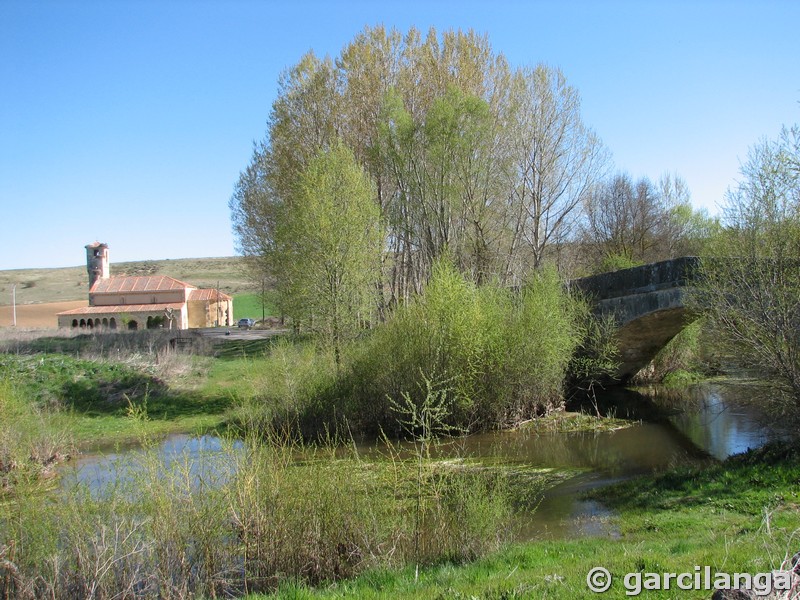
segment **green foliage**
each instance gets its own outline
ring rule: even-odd
[[[721,231],[721,225],[718,218],[709,216],[705,209],[694,209],[690,203],[682,203],[670,208],[668,216],[671,222],[671,229],[676,237],[675,244],[676,255],[691,256],[697,256],[705,254],[707,246]]]
[[[704,322],[701,318],[687,325],[671,340],[664,347],[655,357],[649,366],[636,375],[636,379],[640,381],[659,381],[674,386],[684,385],[697,382],[708,368],[709,361],[704,350],[705,339],[704,332]]]
[[[639,266],[644,263],[640,260],[635,260],[626,254],[608,254],[603,259],[599,270],[602,272],[609,272]]]
[[[398,436],[421,433],[406,430],[397,410],[409,415],[419,414],[431,398],[439,398],[437,418],[444,428],[438,434],[506,426],[561,407],[568,370],[576,368],[575,352],[580,350],[581,378],[596,376],[598,370],[614,368],[608,350],[612,343],[592,328],[587,305],[568,294],[553,271],[541,270],[522,290],[514,291],[493,285],[476,286],[445,259],[436,263],[433,275],[423,294],[393,311],[391,318],[344,346],[338,369],[334,350],[309,340],[285,339],[272,344],[267,353],[245,368],[242,375],[255,390],[237,413],[236,421],[250,432],[261,427],[296,428],[307,438],[351,431]]]
[[[266,431],[279,430],[305,433],[308,437],[314,434],[322,433],[325,427],[335,427],[335,415],[331,413],[327,401],[336,382],[335,358],[332,351],[310,341],[298,341],[281,339],[271,346],[269,353],[257,362],[249,363],[242,377],[254,380],[255,389],[251,395],[241,399],[231,419],[232,423],[246,433],[258,435]]]
[[[72,441],[68,433],[60,427],[52,416],[52,411],[43,411],[27,398],[20,388],[12,385],[8,379],[0,378],[0,497],[21,482],[36,481],[73,450]]]
[[[574,297],[573,301],[578,308],[576,312],[576,325],[580,331],[579,344],[573,353],[568,370],[568,383],[570,388],[579,393],[586,393],[594,400],[594,387],[614,378],[619,365],[619,349],[616,339],[617,325],[613,316],[598,318],[593,314],[587,300],[582,297]]]
[[[477,286],[466,279],[446,261],[435,264],[432,277],[424,293],[396,311],[391,320],[379,326],[360,344],[352,348],[349,357],[351,368],[341,394],[348,402],[344,412],[363,428],[398,432],[397,421],[390,410],[392,400],[404,398],[420,407],[431,391],[447,390],[449,406],[448,424],[463,429],[471,429],[505,425],[560,406],[566,369],[580,336],[576,318],[580,307],[569,298],[553,272],[542,271],[518,293],[492,285]]]
[[[374,285],[378,277],[381,237],[379,209],[372,200],[372,184],[349,150],[341,143],[328,150],[319,152],[302,172],[290,201],[284,204],[276,217],[274,246],[271,253],[282,311],[299,325],[319,335],[333,347],[338,362],[342,343],[353,336],[363,322],[369,322],[372,309]]]
[[[689,371],[682,369],[676,369],[668,373],[663,377],[662,382],[666,387],[682,387],[696,383],[702,380],[704,376],[700,373],[696,371]]]
[[[403,106],[403,100],[396,88],[391,88],[384,98],[383,119],[377,124],[381,156],[404,183],[403,195],[387,207],[386,213],[390,227],[411,235],[409,228],[422,227],[428,232],[420,238],[419,267],[422,274],[430,273],[433,263],[445,253],[449,253],[464,272],[470,273],[475,281],[481,282],[491,275],[496,248],[489,248],[487,236],[493,235],[499,219],[497,208],[488,196],[497,176],[494,165],[498,158],[492,151],[492,117],[489,102],[449,84],[444,95],[434,98],[423,119],[416,118]],[[410,217],[421,221],[418,226],[410,223]],[[453,225],[468,222],[473,226]]]

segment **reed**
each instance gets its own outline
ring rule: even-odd
[[[387,445],[382,459],[364,459],[355,450],[331,445],[304,446],[276,429],[265,437],[226,442],[220,452],[164,460],[153,448],[145,449],[118,466],[116,484],[97,490],[76,484],[49,495],[19,495],[0,512],[0,598],[162,598],[227,597],[274,590],[288,582],[315,584],[349,578],[371,569],[470,560],[498,547],[507,536],[510,500],[489,472],[426,458],[422,463]],[[419,491],[425,497],[421,511],[414,495]],[[424,553],[411,540],[424,539]]]

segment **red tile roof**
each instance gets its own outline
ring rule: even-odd
[[[195,290],[194,286],[167,276],[125,276],[111,277],[107,279],[98,279],[90,290],[90,294],[110,294],[136,292],[150,292],[173,291],[189,288]]]
[[[57,316],[66,316],[96,314],[116,314],[163,311],[170,308],[176,311],[180,311],[185,305],[185,303],[157,303],[155,304],[120,305],[98,306],[88,306],[57,313]]]
[[[204,288],[206,289],[191,289],[188,301],[215,301],[219,300],[224,301],[232,300],[232,297],[215,289]]]

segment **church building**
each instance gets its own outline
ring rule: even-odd
[[[133,330],[151,328],[183,329],[233,325],[233,298],[215,289],[201,289],[168,276],[111,276],[107,244],[96,242],[86,246],[89,281],[89,306],[62,312],[57,314],[59,327],[93,329],[97,328]]]

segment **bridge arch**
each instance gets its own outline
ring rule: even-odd
[[[648,364],[663,347],[688,324],[697,317],[686,309],[686,297],[692,279],[699,265],[698,257],[684,257],[574,280],[569,286],[586,294],[594,304],[595,313],[601,316],[612,315],[617,325],[617,338],[621,362],[617,375],[623,382]]]

